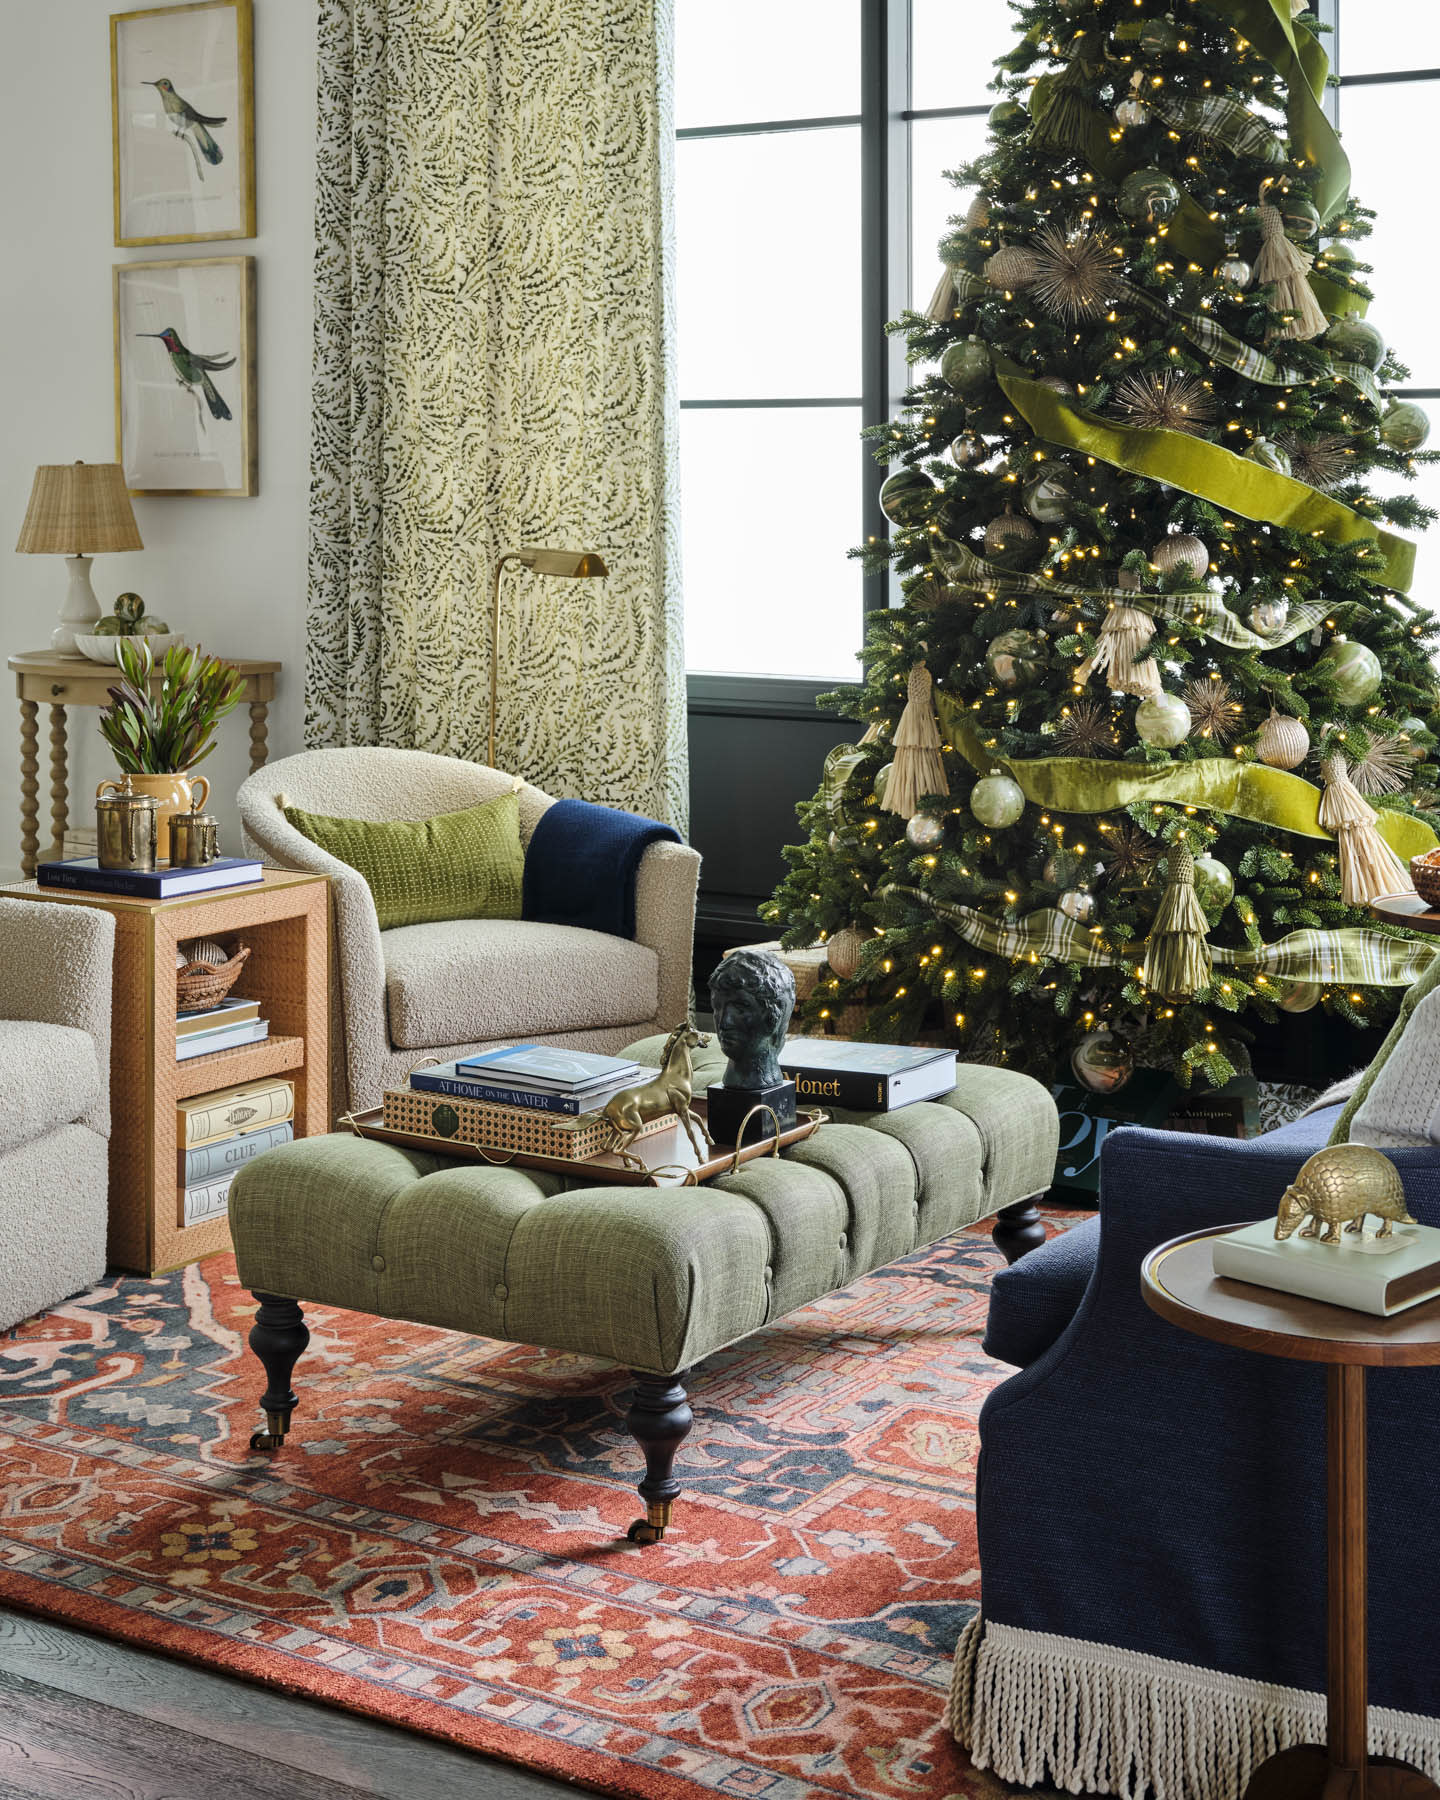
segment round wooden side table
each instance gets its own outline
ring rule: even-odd
[[[1429,1301],[1386,1319],[1213,1275],[1212,1241],[1233,1227],[1191,1233],[1157,1247],[1144,1261],[1141,1278],[1143,1297],[1152,1310],[1183,1329],[1220,1343],[1260,1353],[1326,1365],[1327,1386],[1328,1746],[1295,1746],[1270,1757],[1254,1771],[1244,1794],[1249,1800],[1437,1800],[1440,1790],[1424,1773],[1399,1760],[1367,1756],[1366,1589],[1366,1368],[1440,1364],[1440,1300]]]

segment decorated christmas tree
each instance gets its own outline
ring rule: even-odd
[[[1440,715],[1429,612],[1412,598],[1415,532],[1435,516],[1406,492],[1429,430],[1422,409],[1387,397],[1407,374],[1371,319],[1363,247],[1371,216],[1349,196],[1349,165],[1321,104],[1328,67],[1315,18],[1278,0],[1035,0],[1017,5],[1019,43],[1000,63],[986,153],[951,178],[975,196],[940,248],[945,272],[927,312],[902,319],[915,378],[899,418],[875,433],[891,538],[864,551],[872,569],[894,565],[904,603],[873,616],[862,685],[826,698],[865,729],[833,753],[768,916],[792,946],[825,940],[830,960],[808,1018],[888,1041],[940,1035],[970,1060],[1005,1062],[1048,1078],[1070,1063],[1094,1086],[1118,1085],[1134,1063],[1220,1083],[1247,1067],[1251,1023],[1319,1005],[1358,1026],[1384,1023],[1434,952],[1367,904],[1411,887],[1410,859],[1437,847]]]

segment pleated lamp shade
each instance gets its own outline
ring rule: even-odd
[[[27,511],[16,547],[18,552],[82,555],[144,548],[120,464],[89,464],[79,461],[64,465],[43,465],[37,468]]]

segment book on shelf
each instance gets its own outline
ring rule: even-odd
[[[293,1122],[285,1121],[215,1140],[199,1147],[179,1151],[179,1184],[185,1187],[214,1180],[223,1175],[234,1172],[265,1151],[292,1140],[294,1132]]]
[[[269,1033],[269,1020],[255,1018],[221,1026],[213,1030],[177,1038],[176,1058],[179,1062],[203,1055],[231,1049],[265,1040]]]
[[[494,1150],[543,1156],[566,1161],[582,1161],[607,1149],[612,1134],[607,1121],[597,1117],[564,1119],[536,1109],[499,1106],[411,1089],[391,1089],[384,1092],[382,1114],[386,1128],[454,1144],[474,1145]],[[647,1137],[676,1125],[673,1112],[646,1123],[637,1136]]]
[[[658,1075],[658,1070],[635,1067],[633,1073],[622,1080],[573,1093],[561,1093],[512,1086],[507,1082],[467,1078],[458,1073],[458,1063],[453,1062],[410,1071],[409,1086],[418,1091],[501,1106],[574,1116],[601,1109],[611,1097],[625,1087],[644,1083]]]
[[[605,1087],[612,1091],[631,1083],[639,1073],[639,1065],[634,1060],[543,1045],[526,1044],[499,1047],[477,1055],[458,1059],[455,1067],[459,1077],[517,1089],[574,1094]]]
[[[949,1093],[956,1083],[956,1052],[932,1046],[896,1046],[827,1039],[789,1039],[778,1056],[783,1076],[796,1082],[797,1100],[859,1111],[887,1111]]]
[[[254,1019],[259,1016],[260,1001],[235,998],[224,1000],[214,1007],[177,1013],[176,1026],[177,1038],[201,1034],[220,1027]]]
[[[150,871],[102,869],[94,856],[65,861],[40,863],[34,871],[39,886],[150,899],[159,899],[257,884],[263,879],[262,863],[254,859],[222,858],[204,865],[171,867],[167,864]]]
[[[1419,1225],[1393,1226],[1389,1236],[1379,1236],[1372,1225],[1364,1235],[1343,1232],[1340,1243],[1326,1243],[1317,1238],[1276,1239],[1273,1217],[1214,1238],[1212,1252],[1214,1275],[1270,1288],[1381,1317],[1390,1316],[1440,1294],[1440,1229]]]
[[[236,1171],[232,1170],[208,1181],[185,1186],[183,1194],[181,1223],[185,1226],[200,1224],[226,1215],[228,1208],[228,1195]]]
[[[182,1148],[194,1149],[234,1135],[294,1119],[294,1083],[287,1079],[270,1077],[188,1098],[178,1103],[179,1142]]]

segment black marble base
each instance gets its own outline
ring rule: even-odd
[[[746,1114],[758,1105],[773,1108],[782,1132],[796,1125],[796,1086],[794,1080],[787,1080],[773,1086],[759,1089],[728,1087],[718,1083],[710,1085],[707,1091],[707,1123],[712,1137],[718,1144],[735,1145]],[[745,1129],[745,1142],[750,1145],[775,1137],[775,1129],[768,1113],[757,1113]]]

